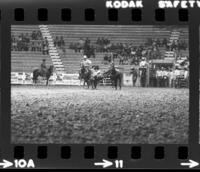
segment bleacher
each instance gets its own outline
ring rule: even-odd
[[[186,41],[188,46],[187,45],[188,48],[185,50],[181,50],[181,54],[184,56],[189,56],[189,29],[187,26],[186,28],[182,29],[181,32],[180,36],[180,40]]]
[[[42,59],[46,59],[46,62],[47,66],[53,65],[52,64],[52,62],[48,55],[44,55],[40,52],[24,51],[12,51],[11,54],[11,71],[14,72],[25,72],[29,73],[33,71],[35,68],[39,68],[42,61]]]
[[[92,43],[95,43],[98,37],[103,37],[109,39],[113,43],[132,43],[135,47],[146,42],[147,38],[157,38],[161,39],[165,38],[169,39],[171,32],[171,30],[164,27],[159,27],[147,25],[126,25],[122,26],[116,25],[106,25],[102,26],[98,25],[47,25],[54,39],[57,36],[63,36],[65,44],[66,53],[60,52],[61,58],[65,67],[65,71],[68,73],[75,73],[79,70],[82,53],[77,53],[73,50],[68,48],[71,43],[76,43],[80,38],[84,39],[88,37]],[[33,69],[39,67],[41,63],[42,59],[46,59],[48,66],[53,63],[49,55],[43,55],[42,52],[22,51],[13,51],[11,56],[12,68],[12,72],[32,72]],[[11,30],[13,35],[17,36],[23,33],[30,33],[34,30],[38,31],[39,29],[38,25],[12,25]],[[96,59],[91,59],[94,65],[99,65],[101,69],[105,69],[109,66],[102,63],[105,53],[96,53]],[[188,32],[186,28],[181,30],[181,39],[188,41]],[[118,65],[119,61],[117,58],[116,63],[121,69],[121,70],[126,72],[130,69],[130,65]],[[182,55],[183,54],[189,55],[188,50],[182,51]],[[162,48],[160,50],[163,55],[166,51]]]
[[[47,25],[50,31],[54,38],[57,36],[63,36],[65,43],[66,54],[61,53],[63,62],[67,73],[76,73],[80,67],[81,53],[77,53],[70,49],[69,48],[70,43],[76,43],[80,38],[84,38],[84,39],[88,37],[91,41],[91,43],[95,43],[98,37],[103,37],[109,39],[113,43],[131,43],[135,46],[139,46],[140,44],[144,44],[148,38],[158,38],[162,39],[165,38],[169,38],[171,32],[165,28],[160,28],[153,26],[145,25],[139,26],[141,25],[128,25],[124,26],[112,25],[114,26],[108,25],[106,26],[92,25]],[[96,58],[92,60],[93,64],[98,64],[102,70],[109,66],[102,64],[103,57],[105,53],[96,53]],[[121,71],[126,71],[130,69],[130,65],[118,65],[118,59],[115,63],[123,70]],[[165,50],[161,50],[163,54]]]
[[[14,72],[32,72],[33,70],[34,69],[40,67],[40,65],[42,61],[42,59],[46,59],[46,62],[47,66],[52,65],[52,63],[51,59],[49,55],[43,55],[42,52],[40,52],[34,51],[36,52],[30,51],[12,51],[11,54],[11,71]],[[12,35],[16,36],[17,37],[23,33],[24,34],[28,33],[31,34],[34,30],[38,31],[39,29],[38,25],[12,25],[11,30]]]

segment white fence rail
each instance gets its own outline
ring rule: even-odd
[[[54,73],[50,78],[49,80],[49,84],[52,85],[83,85],[83,82],[80,83],[80,81],[78,77],[80,75],[76,74],[67,74],[63,73],[59,74]],[[24,85],[29,85],[33,84],[33,77],[32,73],[18,72],[11,72],[11,84]],[[128,74],[123,74],[123,85],[126,86],[132,86],[132,75]],[[104,78],[100,83],[100,85],[105,85],[103,86],[111,85],[111,82],[109,78]],[[44,78],[40,77],[38,77],[38,84],[44,84],[46,83]]]

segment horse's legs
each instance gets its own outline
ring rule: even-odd
[[[37,78],[39,76],[34,73],[33,74],[33,83],[36,84],[37,82]]]
[[[96,79],[94,84],[96,85],[94,85],[96,90],[97,88],[97,81]]]
[[[89,90],[89,81],[86,81],[87,87]],[[84,82],[85,82],[85,81],[84,80]]]
[[[117,83],[118,79],[115,79],[114,83],[115,87],[116,91],[117,89]]]
[[[95,89],[95,80],[92,80],[91,83],[92,89]]]
[[[119,78],[118,82],[119,80],[119,88],[121,91],[121,78]]]

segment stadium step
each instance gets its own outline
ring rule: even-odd
[[[53,64],[56,70],[56,72],[61,72],[63,73],[65,69],[61,58],[59,52],[56,47],[55,47],[53,38],[47,25],[39,25],[39,27],[42,33],[42,36],[45,38],[47,38],[49,49],[49,54],[51,58]]]

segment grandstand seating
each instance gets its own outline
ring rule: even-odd
[[[70,43],[76,43],[80,38],[84,38],[88,37],[94,44],[98,37],[103,37],[109,39],[113,43],[131,43],[136,46],[146,43],[147,38],[157,38],[161,39],[166,38],[170,38],[171,30],[165,27],[161,27],[146,25],[128,25],[124,26],[112,25],[108,25],[103,27],[98,25],[81,25],[83,26],[75,25],[48,25],[49,30],[54,38],[57,36],[63,36],[65,43],[66,53],[60,52],[61,57],[67,73],[77,73],[80,67],[80,62],[82,54],[74,52],[73,50],[69,48]],[[28,72],[32,71],[32,69],[39,66],[44,57],[47,61],[47,65],[53,64],[49,55],[43,55],[42,52],[23,52],[25,51],[16,52],[12,51],[12,71],[19,72],[23,71]],[[38,25],[13,25],[11,28],[12,34],[16,36],[22,33],[32,33],[33,30],[39,30]],[[93,64],[100,65],[100,68],[103,69],[107,68],[109,66],[102,64],[104,53],[96,53],[96,58],[92,60]],[[181,29],[181,39],[188,41],[188,33],[187,29]],[[127,71],[130,69],[130,65],[118,65],[118,59],[116,63],[123,71]],[[162,53],[164,57],[165,50],[161,49]],[[183,54],[188,54],[188,50],[185,50]]]
[[[40,52],[34,51],[36,52],[30,51],[12,51],[11,54],[11,71],[14,72],[32,72],[34,68],[39,68],[42,61],[42,59],[46,59],[46,63],[48,67],[50,64],[51,66],[52,62],[49,55],[43,55],[42,52]],[[39,25],[12,25],[11,30],[12,35],[17,36],[18,36],[23,33],[27,33],[31,34],[34,31],[38,31],[40,30],[38,26]]]
[[[11,27],[11,31],[12,35],[17,36],[21,34],[21,33],[26,34],[27,33],[31,34],[34,30],[36,31],[40,30],[39,29],[38,25],[12,25]]]
[[[47,66],[53,65],[52,64],[52,62],[48,55],[44,55],[40,52],[36,52],[28,51],[30,52],[24,51],[12,51],[11,54],[11,71],[14,72],[32,72],[34,68],[39,68],[41,63],[42,63],[42,59],[46,59],[46,62]]]
[[[54,37],[59,36],[63,36],[65,43],[66,53],[62,55],[62,60],[65,66],[65,70],[69,73],[73,73],[78,71],[80,64],[81,57],[81,53],[77,53],[70,49],[69,48],[70,43],[76,43],[80,38],[84,38],[88,37],[92,43],[96,42],[98,37],[103,37],[109,39],[113,43],[131,43],[135,46],[139,46],[140,44],[144,44],[148,38],[169,38],[171,31],[165,28],[157,27],[147,25],[139,26],[141,25],[120,26],[116,25],[114,26],[108,25],[103,27],[98,25],[87,25],[83,26],[75,25],[48,25],[48,27]],[[93,64],[97,64],[100,65],[100,68],[103,69],[107,68],[108,66],[102,64],[103,57],[105,53],[96,53],[96,58],[92,60]],[[130,69],[130,65],[117,65],[125,72]],[[162,53],[164,53],[163,51],[162,49]]]

